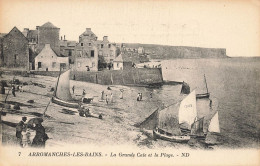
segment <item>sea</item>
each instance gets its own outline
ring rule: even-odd
[[[189,84],[191,91],[195,90],[197,94],[206,92],[208,87],[214,110],[210,113],[209,119],[217,110],[219,115],[220,134],[222,138],[222,146],[228,148],[259,148],[260,128],[260,62],[260,58],[256,57],[248,58],[241,57],[237,58],[213,59],[184,59],[162,60],[156,60],[149,64],[151,66],[155,66],[161,64],[162,68],[163,78],[166,81],[174,81],[181,82],[183,81]],[[169,98],[173,98],[179,95],[179,89],[172,85],[164,85],[155,91],[160,95],[160,100],[169,100]],[[201,109],[198,111],[201,117],[207,114]],[[206,99],[199,99],[202,101]]]

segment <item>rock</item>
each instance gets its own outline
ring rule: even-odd
[[[34,103],[34,100],[28,100],[27,103]]]
[[[19,104],[16,103],[14,106],[15,111],[16,110],[20,110],[20,108]]]

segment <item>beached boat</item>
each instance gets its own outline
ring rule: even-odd
[[[220,140],[219,142],[218,140],[220,133],[219,120],[218,116],[218,112],[217,111],[211,120],[209,125],[208,130],[205,141],[205,143],[209,145],[213,145],[220,144]]]
[[[189,141],[191,137],[190,138],[191,125],[194,123],[197,116],[196,101],[196,99],[195,90],[192,92],[181,101],[179,108],[178,114],[178,118],[177,119],[175,115],[174,117],[174,110],[168,108],[164,109],[159,112],[158,122],[158,126],[153,130],[154,137],[157,138],[169,141],[178,142],[187,142]]]
[[[54,92],[54,96],[52,98],[52,102],[59,105],[71,108],[78,108],[79,106],[79,101],[74,100],[71,95],[70,90],[70,82],[69,78],[70,74],[70,70],[67,71],[63,73],[64,74],[59,75],[55,91]]]
[[[208,91],[208,90],[206,79],[205,74],[204,75],[204,79],[206,87],[206,91],[207,91],[206,93],[198,94],[196,94],[196,98],[198,99],[203,98],[209,98],[210,94]]]
[[[199,119],[194,122],[191,127],[191,131],[190,136],[198,139],[205,140],[205,135],[203,131],[204,119],[204,117],[203,117]]]

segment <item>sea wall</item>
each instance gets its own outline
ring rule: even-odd
[[[118,85],[139,86],[144,86],[152,84],[162,84],[163,82],[163,78],[161,68],[132,68],[134,69],[126,70],[115,70],[99,71],[95,72],[87,71],[71,71],[70,78],[72,80],[74,80],[88,82],[105,85]],[[39,75],[57,77],[59,76],[59,71],[32,71],[31,70],[30,75]],[[13,72],[7,72],[10,74],[19,75],[22,73],[11,71]]]

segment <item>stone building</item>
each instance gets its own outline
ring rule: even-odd
[[[25,70],[29,70],[29,47],[28,45],[29,41],[17,27],[14,27],[12,30],[1,39],[2,45],[1,54],[2,66],[6,67],[19,68]]]
[[[115,59],[117,55],[116,54],[117,48],[115,44],[116,43],[110,43],[108,40],[108,36],[104,36],[103,39],[103,41],[97,41],[98,53],[99,57],[102,56],[105,63],[110,64],[110,63],[112,64],[114,59]]]
[[[76,44],[75,51],[76,56],[75,57],[75,62],[73,66],[73,69],[79,71],[97,71],[98,69],[98,49],[96,43],[97,39],[96,35],[92,32],[90,28],[86,28],[86,31],[82,33],[79,37],[79,43]]]
[[[73,65],[75,61],[76,52],[75,49],[77,43],[75,42],[77,41],[73,41],[67,40],[65,38],[65,34],[63,39],[61,36],[60,45],[60,55],[67,57],[69,57],[69,64]]]
[[[62,57],[56,54],[56,52],[51,48],[50,44],[45,44],[45,46],[42,50],[35,58],[35,70],[40,71],[56,71],[65,70],[69,69],[69,61],[68,57]]]
[[[114,70],[127,70],[132,68],[133,67],[133,63],[131,59],[125,54],[121,54],[113,60],[113,66]]]

